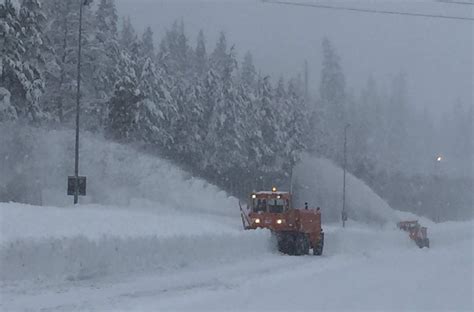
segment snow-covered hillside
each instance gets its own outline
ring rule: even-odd
[[[109,142],[99,136],[83,133],[80,142],[80,175],[87,176],[87,196],[79,198],[82,204],[101,204],[111,206],[129,206],[133,209],[147,208],[156,209],[210,212],[223,215],[238,214],[237,201],[207,182],[192,176],[165,160],[138,152],[132,148],[119,144]],[[45,130],[27,127],[23,129],[2,125],[0,129],[4,135],[0,136],[0,156],[5,159],[5,166],[0,166],[1,183],[7,183],[21,176],[40,184],[42,205],[59,207],[72,206],[72,198],[66,195],[67,176],[74,174],[74,132],[63,130]],[[31,191],[22,188],[23,193]],[[17,155],[24,155],[20,160]],[[9,161],[12,165],[8,166]]]

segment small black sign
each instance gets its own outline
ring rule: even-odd
[[[344,212],[342,212],[342,219],[343,221],[347,221],[348,217],[347,218],[347,214],[344,210]]]
[[[84,176],[79,176],[78,179],[78,195],[81,196],[85,196],[86,194],[86,177]],[[75,181],[76,177],[74,176],[68,176],[68,180],[67,195],[74,195],[75,193]]]

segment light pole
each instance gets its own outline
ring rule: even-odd
[[[75,142],[75,159],[74,182],[74,204],[78,204],[78,196],[80,195],[79,188],[79,131],[80,109],[80,98],[81,76],[81,60],[82,38],[82,28],[83,6],[88,5],[93,1],[91,0],[80,0],[79,17],[79,26],[78,49],[77,72],[77,84],[76,107],[76,119]],[[85,187],[85,179],[84,181],[84,189]],[[85,194],[85,188],[84,191]]]
[[[345,227],[345,221],[347,221],[347,214],[345,209],[346,181],[346,176],[347,156],[347,129],[349,128],[350,124],[346,124],[344,128],[344,145],[343,166],[343,190],[342,207],[342,211],[341,215],[342,223],[343,227]]]
[[[436,213],[435,217],[437,222],[440,222],[441,203],[441,186],[440,165],[441,163],[444,159],[442,155],[437,155],[435,159],[435,177],[436,189],[437,199],[436,208],[437,208],[435,213]]]

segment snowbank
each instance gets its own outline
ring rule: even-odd
[[[1,228],[0,253],[0,280],[38,279],[42,280],[61,279],[77,280],[126,273],[179,269],[185,267],[197,267],[229,262],[248,257],[255,257],[272,251],[269,232],[255,231],[245,232],[238,227],[238,222],[229,221],[221,217],[217,220],[193,214],[184,215],[179,213],[159,214],[147,212],[132,212],[124,210],[84,206],[72,209],[67,209],[10,204],[0,204]]]

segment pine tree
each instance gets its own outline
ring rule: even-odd
[[[210,59],[211,67],[208,77],[206,89],[215,91],[206,104],[206,108],[210,113],[208,121],[207,134],[205,138],[205,156],[203,157],[206,162],[206,166],[210,166],[215,172],[219,176],[227,172],[228,174],[237,175],[246,162],[245,141],[246,140],[244,119],[246,114],[242,99],[235,84],[235,74],[237,66],[233,48],[231,48],[228,52],[225,37],[222,33],[215,49],[212,54]],[[231,183],[227,180],[221,182],[226,184]]]
[[[277,167],[277,155],[278,151],[281,147],[279,143],[280,135],[280,127],[283,127],[278,121],[276,108],[274,105],[274,92],[270,82],[270,77],[266,75],[261,82],[256,104],[257,110],[258,121],[260,125],[259,129],[261,133],[262,142],[260,146],[262,158],[261,167],[264,172],[273,172]]]
[[[168,74],[180,78],[187,76],[187,74],[192,68],[190,65],[190,50],[184,30],[184,26],[183,22],[179,23],[176,20],[172,25],[171,29],[167,30],[165,35],[160,44],[158,55],[159,62],[164,68]]]
[[[131,20],[129,16],[122,18],[122,29],[120,35],[120,44],[121,48],[125,50],[129,53],[134,53],[134,49],[136,49],[136,45],[138,40],[137,37],[136,32],[131,22]]]
[[[1,75],[1,82],[0,87],[4,87],[9,93],[15,95],[11,101],[11,105],[15,108],[17,116],[33,122],[39,121],[42,116],[42,112],[39,102],[43,89],[44,84],[41,73],[40,62],[41,60],[40,55],[43,45],[43,40],[41,30],[41,23],[43,22],[41,8],[38,2],[33,0],[27,1],[23,1],[21,5],[20,14],[18,15],[15,8],[10,0],[6,0],[4,4],[0,7],[0,14],[2,18],[0,25],[0,30],[4,35],[2,51],[2,55],[0,63]]]
[[[45,34],[52,51],[54,58],[48,61],[46,72],[46,93],[43,100],[49,113],[57,118],[59,122],[63,123],[72,121],[75,110],[75,105],[77,78],[77,56],[78,40],[79,18],[79,8],[80,2],[73,0],[49,0],[44,2],[44,9],[47,17],[48,23],[46,23]],[[91,30],[91,11],[88,6],[84,6],[83,11],[82,63],[82,69],[83,77],[90,77],[92,74],[92,69],[94,65],[90,60],[94,58],[91,54],[90,37],[93,33]],[[82,87],[83,92],[82,105],[83,109],[87,109],[90,101],[89,96],[94,93],[91,86],[94,82],[90,79],[82,79],[83,84]]]
[[[248,88],[253,88],[255,85],[256,71],[253,62],[253,58],[251,53],[247,52],[244,57],[241,70],[241,80],[244,85]]]
[[[201,158],[202,162],[200,165],[200,169],[204,170],[209,170],[209,167],[212,167],[214,155],[214,150],[218,135],[218,133],[214,132],[215,124],[218,120],[218,116],[219,112],[217,108],[222,105],[223,98],[222,89],[220,85],[220,77],[211,69],[207,74],[203,90],[203,108],[205,119],[202,121],[201,130],[203,141],[202,148],[200,152],[202,156]]]
[[[286,149],[284,149],[284,156],[287,168],[291,171],[292,169],[299,160],[300,154],[307,148],[309,125],[308,114],[305,99],[305,91],[301,79],[291,79],[288,84],[286,108],[285,112],[288,112],[288,116],[284,121],[286,137]]]
[[[227,41],[224,32],[221,32],[218,41],[214,50],[211,56],[211,66],[215,71],[222,79],[229,80],[231,79],[230,74],[232,74],[228,72],[229,67],[228,65],[229,59],[229,55],[227,51]]]
[[[114,93],[108,103],[108,108],[109,114],[107,119],[106,132],[109,137],[117,141],[126,142],[136,137],[136,132],[138,119],[138,103],[144,98],[138,87],[138,81],[135,70],[136,65],[133,60],[127,52],[123,51],[121,54],[120,61],[118,65],[120,69],[119,74],[120,79],[115,85]]]
[[[342,153],[340,152],[343,141],[343,131],[345,123],[345,103],[346,99],[345,90],[345,80],[340,63],[340,59],[328,38],[325,38],[322,43],[323,53],[323,63],[321,75],[320,94],[320,100],[317,112],[319,118],[318,123],[315,128],[318,135],[323,136],[318,138],[322,144],[320,144],[321,149],[319,152],[328,157],[340,163],[342,162]]]
[[[9,93],[14,92],[20,96],[22,94],[20,82],[19,80],[22,75],[22,56],[25,52],[25,48],[20,38],[21,29],[16,10],[11,1],[12,0],[7,0],[2,4],[0,4],[0,33],[2,33],[2,40],[0,60],[0,86],[5,88]]]
[[[176,112],[176,107],[162,76],[150,57],[148,57],[143,67],[139,81],[139,87],[142,99],[138,102],[136,122],[135,137],[143,142],[156,145],[165,150],[170,149],[173,140],[170,123],[170,119]]]
[[[153,33],[151,29],[152,28],[148,26],[145,30],[142,36],[141,45],[141,52],[140,50],[141,55],[145,58],[150,58],[152,61],[155,57],[155,50],[153,40]]]
[[[114,92],[114,86],[118,79],[117,67],[120,55],[118,39],[118,31],[117,26],[118,18],[114,0],[101,0],[95,13],[94,30],[95,34],[92,44],[91,53],[93,58],[92,61],[94,65],[92,78],[95,95],[88,112],[91,116],[89,117],[96,119],[95,123],[100,127],[105,123],[105,119],[108,114],[106,104]]]
[[[38,0],[23,0],[20,9],[19,19],[22,29],[21,36],[25,49],[25,53],[23,56],[23,64],[24,70],[28,72],[30,82],[24,85],[26,95],[28,110],[33,122],[42,117],[42,110],[40,106],[40,98],[44,91],[44,80],[42,74],[44,70],[45,61],[43,56],[47,51],[43,36],[43,30],[46,19]]]
[[[208,59],[206,50],[204,34],[202,30],[200,30],[197,39],[197,43],[195,51],[195,69],[197,73],[198,76],[201,77],[207,72],[208,66]]]

